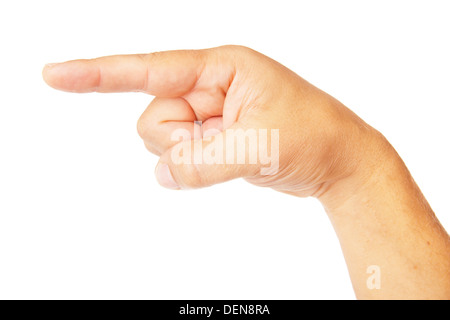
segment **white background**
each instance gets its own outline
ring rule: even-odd
[[[449,180],[450,48],[450,7],[448,1],[228,1],[2,1],[0,5],[0,298],[69,299],[353,299],[354,295],[336,236],[320,204],[315,199],[302,199],[255,187],[239,180],[199,191],[177,192],[165,190],[156,183],[153,173],[158,158],[147,152],[136,132],[136,121],[152,97],[141,94],[73,94],[58,92],[46,86],[40,77],[44,63],[122,53],[141,53],[171,49],[203,48],[227,44],[242,44],[262,52],[281,62],[314,84],[336,97],[384,134],[398,150],[444,226],[450,230]]]

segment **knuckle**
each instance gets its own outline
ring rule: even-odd
[[[160,156],[162,153],[157,147],[149,143],[145,142],[144,143],[145,147],[149,152],[158,156]]]
[[[145,140],[151,140],[155,135],[158,128],[162,121],[160,116],[158,110],[156,102],[152,102],[152,103],[144,112],[140,117],[137,122],[137,131],[140,137]]]
[[[242,45],[227,45],[218,48],[219,50],[219,54],[224,57],[228,59],[230,59],[236,63],[238,63],[242,66],[248,65],[248,61],[253,59],[258,56],[257,52],[250,48]]]
[[[246,52],[251,50],[251,49],[245,46],[241,45],[226,45],[221,47],[227,50],[241,52]]]
[[[229,45],[228,47],[227,45],[227,50],[230,50],[232,54],[233,54],[236,56],[242,56],[247,57],[255,54],[256,52],[256,51],[248,47],[241,45]]]
[[[144,140],[146,140],[150,138],[152,134],[151,133],[151,123],[149,122],[147,117],[143,116],[141,116],[138,121],[137,124],[137,131],[140,137]]]

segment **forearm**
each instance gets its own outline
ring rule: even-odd
[[[379,145],[372,149],[374,154],[365,162],[361,162],[361,169],[354,175],[334,185],[320,198],[331,220],[341,244],[353,284],[357,298],[364,299],[450,299],[450,241],[448,235],[439,222],[399,156],[383,137],[377,138]]]

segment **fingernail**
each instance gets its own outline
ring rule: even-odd
[[[58,64],[59,63],[49,63],[45,65],[45,68],[50,68]]]
[[[176,183],[173,177],[167,164],[158,164],[158,165],[155,170],[156,177],[160,185],[167,188],[172,189],[180,189],[179,185]]]

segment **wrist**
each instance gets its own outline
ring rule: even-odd
[[[329,182],[324,185],[323,190],[317,198],[318,198],[329,214],[334,214],[342,211],[349,212],[343,208],[354,205],[358,202],[363,202],[369,199],[377,199],[376,195],[385,190],[389,184],[387,180],[403,179],[407,170],[401,159],[395,150],[383,135],[374,129],[370,128],[369,130],[363,133],[357,143],[351,147],[351,156],[345,156],[349,158],[343,171],[347,170],[347,174],[341,178],[334,181]]]

